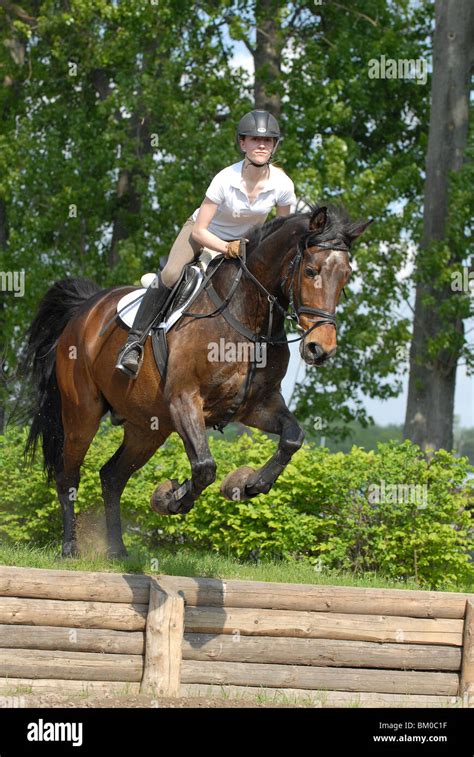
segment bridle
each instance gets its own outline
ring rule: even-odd
[[[296,253],[289,265],[287,273],[281,284],[284,285],[291,274],[288,293],[290,313],[285,316],[296,322],[296,329],[302,333],[300,339],[304,339],[312,330],[320,326],[328,324],[332,325],[336,328],[336,314],[317,308],[313,308],[294,301],[294,285],[295,277],[298,277],[297,299],[300,300],[301,292],[301,278],[302,264],[304,253],[308,248],[309,236],[303,245],[302,241],[299,242]],[[334,241],[322,241],[314,245],[321,249],[333,250],[349,252],[349,246]],[[314,321],[313,326],[306,330],[299,324],[299,318],[301,313],[316,316],[317,320],[309,319]]]

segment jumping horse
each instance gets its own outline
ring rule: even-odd
[[[110,411],[123,420],[124,434],[121,446],[100,470],[107,531],[107,552],[112,558],[127,555],[122,537],[120,498],[130,476],[144,465],[174,430],[182,438],[193,475],[181,484],[176,479],[159,484],[152,495],[151,506],[160,514],[186,514],[202,492],[216,479],[216,466],[208,444],[206,429],[215,426],[220,428],[232,419],[280,437],[277,451],[259,470],[243,467],[230,473],[220,487],[225,498],[246,500],[268,492],[304,440],[303,430],[282,399],[281,384],[289,363],[289,349],[284,327],[286,317],[293,320],[299,332],[301,356],[309,366],[320,366],[336,352],[336,305],[351,272],[349,257],[351,245],[370,222],[352,222],[343,208],[330,205],[274,219],[249,233],[246,261],[241,258],[215,260],[208,266],[215,271],[188,311],[168,334],[168,361],[165,380],[157,370],[148,338],[142,368],[135,382],[115,369],[117,355],[128,333],[116,315],[117,301],[134,287],[99,288],[95,283],[78,277],[56,282],[45,295],[28,330],[24,367],[35,389],[32,411],[33,419],[25,449],[26,458],[32,459],[41,438],[45,470],[50,482],[54,480],[63,515],[63,557],[77,554],[74,507],[79,485],[81,464],[105,414]],[[261,366],[241,356],[234,362],[209,360],[209,346],[223,339],[226,344],[239,340],[266,350]]]

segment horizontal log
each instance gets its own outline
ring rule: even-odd
[[[119,681],[140,682],[143,672],[143,656],[139,655],[101,654],[86,652],[59,652],[48,650],[22,650],[20,654],[17,649],[8,649],[0,648],[0,677],[61,679],[80,680]]]
[[[464,617],[466,599],[474,600],[474,594],[450,592],[432,592],[418,590],[384,589],[230,580],[159,575],[154,578],[162,585],[182,594],[187,605],[201,605],[221,607],[238,607],[360,614],[377,614],[414,617],[460,619]],[[0,566],[0,596],[6,596],[144,604],[148,603],[150,576],[144,575],[95,572],[81,572],[70,570],[49,570]]]
[[[268,663],[301,665],[359,667],[418,670],[459,671],[461,663],[461,649],[449,646],[381,643],[339,640],[244,636],[185,633],[183,648],[183,659],[207,661],[230,661],[246,663]]]
[[[253,635],[341,639],[385,642],[462,645],[463,620],[408,618],[387,616],[302,612],[232,608],[221,609],[209,607],[187,607],[185,617],[185,631],[207,633],[236,633]],[[25,598],[0,597],[0,624],[55,626],[74,628],[98,628],[115,630],[144,631],[147,612],[147,605],[123,605],[116,603],[29,599]]]
[[[148,606],[139,604],[132,605],[113,603],[20,598],[16,597],[0,597],[0,624],[39,625],[47,625],[74,628],[97,628],[117,630],[144,631]]]
[[[237,607],[359,614],[377,614],[413,617],[462,619],[464,616],[466,599],[474,600],[474,594],[464,593],[393,589],[383,589],[321,585],[229,580],[167,576],[160,576],[159,580],[164,588],[169,587],[182,592],[188,605],[201,606]]]
[[[274,610],[260,610],[240,608],[187,607],[185,613],[185,633],[213,633],[314,638],[339,639],[366,641],[452,645],[461,647],[462,641],[463,621],[451,619],[433,619],[370,615],[356,615],[314,612]]]
[[[149,576],[137,574],[124,574],[100,572],[85,572],[74,570],[51,570],[32,568],[23,568],[11,566],[0,566],[0,596],[5,596],[86,601],[96,601],[115,602],[123,604],[148,604],[149,598]]]
[[[139,655],[144,654],[145,640],[145,634],[141,631],[118,631],[101,629],[77,628],[47,626],[17,625],[0,625],[0,647],[10,648],[66,651],[101,652],[122,654]]]
[[[130,696],[139,694],[139,683],[133,682],[99,681],[91,681],[48,679],[18,678],[0,678],[0,693],[4,696],[19,696],[31,693],[38,695],[46,694],[66,695],[99,695]]]
[[[391,670],[370,670],[366,669],[317,667],[267,664],[247,664],[231,662],[203,662],[191,660],[183,660],[181,683],[205,683],[218,685],[267,686],[273,688],[324,689],[335,691],[343,691],[457,696],[459,683],[459,675],[454,673],[418,672]]]
[[[209,684],[181,684],[180,691],[180,697],[216,697],[230,699],[258,700],[267,703],[275,703],[302,704],[312,707],[335,707],[404,708],[434,708],[459,707],[461,703],[458,697],[387,694],[365,692],[323,691],[314,691],[290,688],[286,689],[278,689],[266,687],[220,686]]]

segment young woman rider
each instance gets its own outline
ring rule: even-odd
[[[184,265],[194,260],[204,247],[222,253],[227,257],[236,257],[239,253],[240,240],[253,227],[264,223],[271,209],[276,206],[278,215],[285,216],[290,213],[290,206],[296,204],[293,182],[283,171],[270,163],[280,140],[280,129],[277,121],[268,111],[254,110],[241,117],[236,132],[237,146],[244,155],[242,160],[225,168],[216,175],[209,186],[201,206],[186,220],[173,245],[164,269],[158,272],[153,283],[146,291],[125,344],[119,355],[116,367],[132,379],[137,377],[141,364],[144,344],[150,327],[158,316],[173,286],[179,278]]]

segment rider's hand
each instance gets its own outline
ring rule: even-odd
[[[226,251],[224,254],[226,258],[235,258],[239,256],[240,248],[240,240],[233,240],[228,242]]]
[[[224,254],[226,258],[234,258],[239,256],[240,252],[240,244],[241,240],[233,240],[228,242],[226,251]],[[243,240],[246,242],[250,241],[246,238]]]

